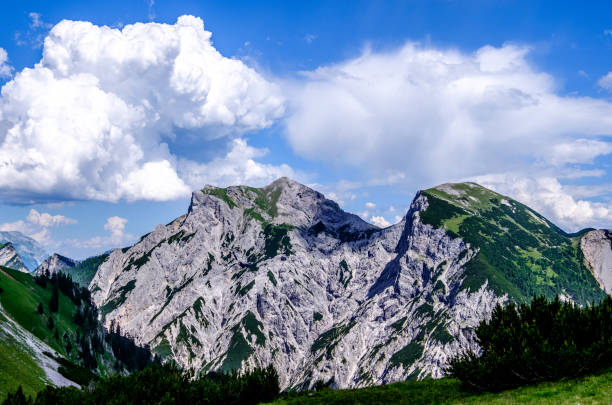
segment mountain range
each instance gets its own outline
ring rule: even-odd
[[[317,191],[284,177],[263,188],[240,186],[221,188],[208,186],[193,193],[187,213],[166,225],[160,225],[133,245],[78,263],[62,257],[51,257],[39,269],[67,272],[82,285],[87,285],[106,329],[118,329],[141,345],[149,345],[155,354],[198,372],[241,369],[274,364],[283,389],[302,389],[321,381],[332,387],[358,387],[410,379],[443,376],[449,358],[466,349],[479,350],[473,330],[500,303],[529,300],[535,295],[561,298],[583,306],[598,301],[612,290],[612,231],[589,229],[570,235],[525,205],[473,183],[446,184],[418,192],[400,223],[381,229],[346,211]]]

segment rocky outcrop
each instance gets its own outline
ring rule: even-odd
[[[29,271],[22,261],[22,260],[15,249],[12,243],[0,244],[0,265],[6,267],[21,271],[22,272],[28,273]]]
[[[583,235],[580,241],[580,246],[584,257],[584,261],[587,266],[592,272],[594,276],[604,291],[610,295],[612,292],[612,230],[592,230]]]
[[[41,245],[35,240],[18,231],[0,231],[0,244],[11,243],[17,252],[23,263],[28,269],[30,271],[34,271],[39,264],[49,255]]]
[[[429,376],[440,377],[449,356],[468,348],[476,350],[472,328],[489,315],[494,306],[508,298],[494,294],[485,283],[477,290],[462,288],[465,264],[477,253],[477,249],[420,220],[420,212],[427,208],[427,197],[418,195],[402,222],[382,230],[345,211],[318,192],[288,179],[281,179],[262,189],[245,187],[207,188],[193,193],[188,213],[167,225],[158,227],[129,249],[114,250],[99,268],[89,287],[107,327],[115,325],[142,344],[149,344],[157,354],[175,359],[180,365],[197,370],[229,369],[273,364],[279,372],[282,388],[310,386],[320,379],[336,387],[353,387]]]
[[[35,274],[38,275],[45,274],[52,275],[58,271],[67,270],[74,268],[79,262],[75,260],[69,258],[55,253],[46,259],[39,265],[35,271]]]

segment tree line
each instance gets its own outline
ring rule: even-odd
[[[159,404],[204,405],[222,404],[233,405],[249,405],[272,401],[278,397],[280,391],[277,373],[273,367],[259,368],[241,373],[210,373],[198,376],[189,371],[182,370],[174,364],[167,363],[163,365],[154,364],[144,369],[127,375],[117,374],[100,380],[83,389],[72,387],[64,387],[60,388],[49,386],[34,397],[26,397],[20,387],[16,392],[10,394],[2,405],[79,405],[118,404],[151,405]]]

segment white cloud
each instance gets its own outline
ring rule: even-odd
[[[126,223],[127,224],[128,220],[117,216],[113,216],[108,218],[106,223],[103,228],[111,233],[109,239],[111,243],[119,244],[122,243],[126,236],[124,232]]]
[[[257,163],[254,158],[265,156],[268,150],[255,148],[248,145],[244,139],[234,139],[231,144],[231,148],[225,156],[214,159],[208,163],[203,164],[187,160],[179,160],[178,165],[180,174],[187,183],[197,187],[205,184],[222,185],[232,185],[243,184],[257,186],[267,185],[277,178],[285,176],[293,178],[300,177],[288,165],[279,166]]]
[[[374,209],[376,208],[376,204],[371,202],[366,202],[365,205],[366,208],[369,209]]]
[[[373,216],[370,218],[370,222],[375,225],[381,228],[385,228],[391,225],[391,223],[386,220],[383,216]]]
[[[560,143],[552,146],[548,154],[544,154],[549,162],[555,165],[563,165],[569,163],[583,163],[581,164],[593,163],[593,161],[596,157],[612,153],[612,142],[603,142],[598,140],[586,139],[578,139],[568,142]]]
[[[46,23],[46,22],[42,20],[42,16],[40,13],[36,12],[30,12],[28,15],[31,21],[29,25],[31,29],[32,28],[46,28],[48,29],[52,27],[52,24]]]
[[[23,202],[70,199],[93,199],[109,201],[142,199],[167,200],[188,194],[193,184],[181,178],[176,165],[199,166],[171,153],[172,144],[180,138],[197,139],[200,147],[213,138],[233,137],[270,126],[284,112],[284,101],[279,88],[240,61],[222,56],[212,45],[210,32],[205,31],[202,19],[182,15],[174,25],[152,23],[127,25],[120,30],[85,22],[63,21],[54,26],[45,40],[42,61],[31,69],[24,69],[3,87],[0,103],[0,193],[4,198]],[[275,167],[262,165],[250,160],[251,165],[242,165],[242,169],[252,172],[273,171]],[[233,173],[248,178],[248,173],[237,173]],[[216,169],[208,163],[205,168]]]
[[[605,190],[598,189],[593,193],[582,187],[577,189],[567,186],[563,186],[556,178],[549,176],[531,177],[520,174],[492,174],[478,177],[474,179],[484,186],[514,198],[532,208],[562,227],[575,231],[587,227],[600,227],[612,224],[612,204],[608,203],[588,201],[579,197],[592,197]]]
[[[28,25],[28,30],[24,32],[20,31],[16,32],[14,38],[17,44],[21,46],[29,45],[33,48],[38,48],[42,46],[44,38],[49,30],[54,25],[44,21],[41,14],[37,12],[30,12],[28,15],[30,22]]]
[[[0,49],[0,79],[3,78],[7,78],[11,77],[13,68],[8,64],[8,55],[5,49],[1,48]]]
[[[598,81],[598,85],[604,89],[610,91],[612,91],[612,72],[608,72],[607,74],[601,77]]]
[[[45,228],[50,227],[61,225],[74,224],[78,222],[71,218],[66,217],[62,215],[52,215],[48,213],[41,213],[34,209],[31,209],[26,219],[31,223]]]
[[[103,228],[110,234],[103,236],[95,236],[85,240],[68,240],[64,242],[64,245],[72,248],[93,250],[94,249],[109,249],[118,247],[127,243],[133,239],[133,235],[125,232],[125,229],[128,219],[117,216],[113,216],[108,218]]]
[[[586,161],[610,152],[610,143],[601,137],[612,134],[612,103],[587,97],[560,96],[552,76],[535,69],[527,59],[529,48],[513,45],[505,45],[499,48],[486,46],[471,54],[408,43],[399,49],[389,52],[373,52],[367,49],[357,58],[304,73],[304,79],[287,85],[291,106],[287,124],[287,137],[296,153],[311,159],[326,161],[333,165],[345,165],[359,169],[365,178],[388,178],[391,172],[397,183],[420,187],[486,173],[508,171],[534,163],[547,166]]]
[[[18,231],[34,239],[38,242],[46,246],[52,250],[58,247],[60,243],[52,238],[49,229],[56,226],[76,224],[77,220],[61,215],[54,215],[44,212],[40,212],[31,208],[25,220],[20,220],[0,224],[0,231]]]

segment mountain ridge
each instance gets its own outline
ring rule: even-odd
[[[194,192],[187,213],[166,225],[160,225],[131,247],[113,250],[98,269],[89,286],[107,328],[112,322],[141,344],[149,344],[158,355],[176,360],[182,366],[200,371],[250,367],[272,363],[278,370],[283,388],[309,387],[320,379],[336,387],[354,387],[414,378],[441,377],[448,358],[463,349],[479,350],[471,330],[499,303],[528,297],[523,278],[538,280],[541,291],[583,303],[602,294],[592,272],[577,258],[561,256],[575,269],[570,273],[547,267],[549,256],[558,253],[552,241],[563,245],[563,254],[578,254],[579,240],[571,240],[554,230],[554,225],[534,211],[513,200],[475,185],[443,185],[417,193],[403,221],[382,230],[345,211],[320,193],[284,177],[261,189],[238,185],[222,189],[210,186]],[[520,266],[503,260],[491,264],[490,252],[499,245],[516,250]],[[480,225],[485,236],[478,240],[471,231]],[[514,270],[525,273],[512,279]]]

